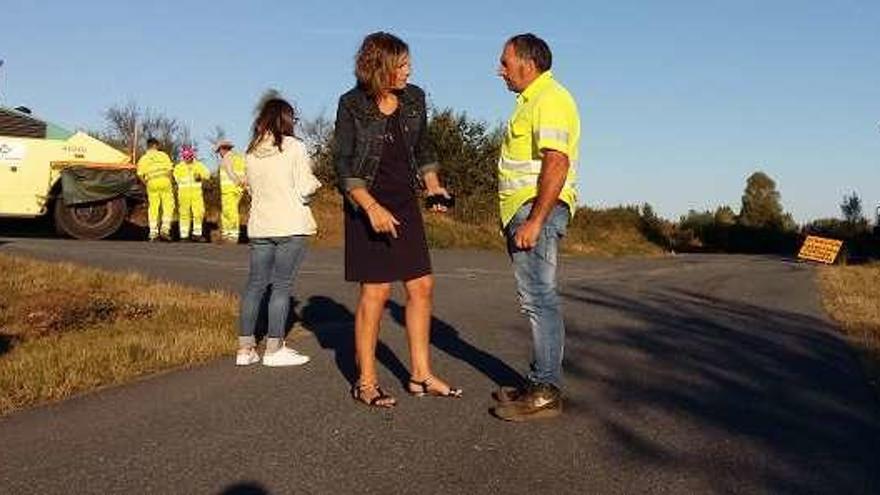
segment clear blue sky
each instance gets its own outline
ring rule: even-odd
[[[880,1],[850,1],[619,1],[482,1],[406,2],[329,0],[292,2],[158,1],[132,3],[115,1],[45,2],[3,0],[0,42],[0,91],[3,104],[29,106],[40,115],[71,128],[95,128],[101,124],[101,111],[114,104],[134,101],[190,123],[197,138],[219,123],[241,145],[245,142],[255,101],[266,87],[278,88],[310,118],[323,112],[332,118],[338,95],[352,85],[352,57],[363,35],[378,29],[393,31],[410,43],[414,62],[413,81],[426,89],[435,106],[452,107],[489,122],[503,122],[513,105],[513,97],[495,75],[501,43],[511,34],[530,30],[549,40],[554,53],[554,73],[575,95],[582,113],[581,203],[596,206],[649,202],[665,217],[676,218],[690,209],[713,209],[722,203],[738,208],[746,176],[760,168],[777,180],[785,208],[800,221],[822,216],[837,216],[843,193],[857,191],[870,212],[880,199]]]

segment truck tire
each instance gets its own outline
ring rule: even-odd
[[[60,234],[79,239],[101,239],[109,236],[119,230],[127,215],[127,205],[124,196],[99,202],[66,206],[62,198],[56,199],[54,207],[54,221],[56,229]]]

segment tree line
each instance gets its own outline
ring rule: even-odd
[[[738,211],[727,205],[706,211],[691,210],[675,222],[660,218],[649,203],[598,210],[586,207],[579,208],[569,230],[589,230],[590,226],[619,223],[636,226],[648,240],[669,250],[759,253],[793,253],[806,233],[846,240],[851,254],[859,256],[877,255],[869,220],[865,216],[861,198],[855,193],[846,195],[840,205],[842,218],[816,219],[800,227],[784,209],[776,182],[766,173],[757,171],[747,178]],[[457,202],[452,214],[455,220],[474,225],[497,225],[497,159],[503,136],[503,128],[474,118],[450,108],[432,108],[429,115],[428,132],[435,146],[447,188],[455,193]],[[103,113],[105,127],[91,134],[123,151],[143,153],[147,136],[155,137],[172,156],[177,156],[182,145],[193,143],[191,131],[183,122],[159,112],[129,103],[110,107]],[[333,122],[324,115],[298,122],[298,136],[309,146],[317,177],[326,184],[335,184],[335,174],[332,162]],[[222,127],[217,125],[204,139],[211,143],[226,136]]]

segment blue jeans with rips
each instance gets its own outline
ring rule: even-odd
[[[268,306],[268,325],[267,338],[272,339],[284,339],[290,302],[290,290],[293,278],[302,262],[307,249],[308,236],[288,236],[283,237],[251,238],[250,243],[250,269],[247,285],[241,300],[239,345],[252,347],[256,344],[254,335],[261,302],[267,287],[271,285],[271,293]]]
[[[520,208],[504,230],[517,284],[517,292],[522,312],[528,317],[531,327],[533,343],[533,359],[527,379],[535,383],[549,383],[561,388],[565,330],[560,300],[557,289],[557,259],[559,243],[566,232],[570,216],[567,205],[558,202],[548,217],[542,229],[536,246],[529,250],[522,250],[515,247],[514,238],[516,231],[527,219],[532,207],[530,202]]]

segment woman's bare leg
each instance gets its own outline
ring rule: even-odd
[[[431,274],[411,280],[405,282],[407,298],[405,319],[411,360],[411,370],[412,380],[419,382],[430,379],[430,388],[445,394],[449,389],[448,384],[433,376],[430,364],[430,327],[433,303],[433,296],[434,278]],[[410,390],[421,391],[420,386],[409,383]]]
[[[359,383],[366,384],[377,384],[376,360],[375,356],[380,326],[380,320],[391,291],[391,286],[387,283],[361,283],[361,291],[355,316],[355,342],[356,360],[359,370]]]

